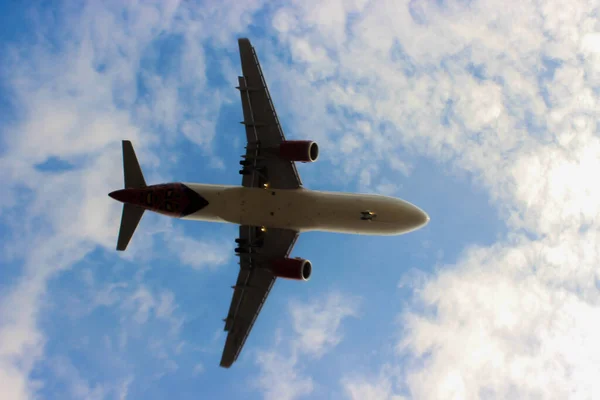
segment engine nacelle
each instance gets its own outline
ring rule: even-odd
[[[274,260],[271,264],[271,272],[277,277],[289,279],[300,280],[306,281],[310,278],[312,270],[312,265],[310,261],[299,258],[285,258]]]
[[[313,162],[317,160],[319,153],[319,148],[316,142],[307,140],[294,140],[290,141],[285,141],[280,144],[279,151],[279,156],[284,159],[291,161],[304,162]]]

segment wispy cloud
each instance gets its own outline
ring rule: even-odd
[[[295,399],[311,393],[315,387],[312,378],[303,375],[302,370],[303,357],[319,358],[337,346],[343,338],[341,324],[346,317],[358,316],[359,299],[355,297],[339,292],[332,292],[320,298],[315,298],[308,305],[293,300],[289,306],[292,319],[293,334],[282,336],[280,348],[258,351],[256,361],[262,370],[256,385],[262,390],[266,399]]]
[[[320,357],[327,351],[339,344],[342,339],[340,328],[342,320],[348,317],[354,317],[358,316],[358,305],[359,303],[357,299],[338,292],[329,293],[324,299],[315,300],[308,304],[293,301],[290,305],[290,310],[292,318],[292,323],[294,331],[297,336],[294,345],[298,351],[316,357]]]
[[[591,2],[502,2],[405,2],[382,1],[280,3],[261,16],[268,40],[255,39],[279,113],[287,117],[290,136],[310,136],[323,146],[321,161],[333,164],[331,176],[368,190],[395,191],[389,171],[410,175],[415,155],[432,158],[453,170],[467,171],[485,188],[513,231],[489,248],[469,249],[455,265],[445,266],[416,285],[413,305],[401,313],[406,328],[397,336],[403,373],[382,373],[342,380],[348,396],[372,395],[388,398],[398,392],[418,398],[463,397],[588,397],[599,390],[593,376],[600,362],[593,350],[598,318],[597,285],[598,191],[594,171],[598,171],[598,59],[597,7]],[[38,12],[31,26],[37,31],[17,46],[4,47],[2,84],[9,89],[15,114],[4,130],[0,182],[6,190],[0,200],[0,216],[10,231],[7,252],[23,263],[15,282],[0,298],[0,391],[15,399],[30,398],[43,387],[43,379],[31,373],[44,358],[48,337],[38,325],[49,282],[97,249],[113,249],[120,210],[103,195],[122,184],[118,142],[125,137],[135,141],[137,154],[150,166],[148,175],[164,176],[164,156],[183,134],[210,157],[219,105],[231,95],[209,86],[204,41],[234,47],[234,34],[245,31],[262,3],[233,1],[196,7],[187,3],[156,1],[126,6],[126,10],[92,2],[78,10],[65,7],[56,12]],[[296,345],[258,355],[267,395],[298,397],[315,390],[312,378],[302,371],[304,357],[317,358],[341,341],[340,322],[350,314],[344,304],[332,300],[325,309],[313,304],[292,314]],[[93,308],[103,306],[128,312],[132,327],[172,315],[177,309],[174,295],[140,283],[112,282],[90,299]],[[195,269],[226,263],[216,248],[222,244],[183,237],[173,241],[170,249]],[[84,377],[69,381],[91,396],[113,390],[87,383]],[[55,156],[68,166],[60,171],[35,167]],[[129,379],[115,381],[123,398],[136,385]],[[170,59],[168,71],[157,70],[161,57]],[[222,67],[235,79],[228,61]],[[271,379],[281,373],[289,380]]]
[[[401,372],[393,369],[386,365],[382,367],[378,376],[366,376],[357,374],[350,377],[346,377],[340,381],[347,397],[352,400],[360,400],[364,399],[375,400],[402,400],[407,398],[396,393],[395,383]]]
[[[3,293],[0,302],[0,391],[13,399],[33,398],[40,385],[30,378],[34,366],[42,359],[47,338],[37,325],[48,282],[98,248],[113,249],[120,211],[105,194],[123,184],[118,142],[122,139],[134,140],[139,157],[154,168],[160,164],[158,154],[167,151],[172,143],[165,131],[182,131],[206,152],[210,152],[214,135],[213,118],[222,100],[219,96],[207,96],[203,42],[211,35],[209,29],[199,29],[204,24],[199,7],[174,1],[157,1],[124,6],[90,2],[76,9],[62,3],[56,10],[33,10],[27,23],[33,32],[16,43],[4,44],[2,82],[10,94],[10,102],[16,111],[9,125],[4,125],[3,148],[0,166],[3,171],[0,181],[5,189],[0,210],[3,221],[12,229],[7,243],[14,257],[23,260],[23,266],[16,284]],[[130,300],[138,306],[134,319],[142,323],[152,309],[158,316],[169,314],[169,296],[156,299],[146,296],[143,288],[138,289]],[[169,53],[170,60],[176,67],[163,71],[154,69],[153,56],[162,56],[158,49],[166,38],[178,43],[178,51]],[[242,30],[249,7],[236,4],[221,14]],[[66,170],[46,170],[36,167],[54,157],[65,162]],[[104,293],[103,304],[117,304],[113,297],[118,286]],[[233,35],[221,21],[219,31],[221,36],[233,41]],[[185,260],[196,266],[200,265],[194,255],[186,250],[182,256],[194,258]],[[121,397],[126,396],[129,384],[121,387]],[[192,121],[203,129],[186,128]],[[207,264],[224,262],[213,258]]]
[[[280,399],[285,400],[291,400],[311,393],[314,387],[313,380],[309,377],[304,376],[298,371],[296,355],[288,356],[282,354],[276,351],[266,351],[258,353],[256,361],[261,369],[261,373],[254,385],[262,390],[265,399],[270,400]]]
[[[574,393],[586,397],[598,390],[591,371],[598,366],[598,356],[583,353],[599,330],[591,321],[598,312],[596,267],[598,255],[593,244],[599,233],[597,187],[592,173],[599,168],[598,142],[597,49],[594,29],[583,21],[597,21],[596,8],[591,3],[523,2],[508,8],[504,2],[464,3],[379,2],[365,7],[363,14],[335,18],[325,23],[301,5],[280,11],[276,26],[280,39],[300,61],[288,75],[288,81],[297,84],[298,96],[317,91],[330,113],[317,118],[324,130],[333,126],[324,121],[343,121],[330,137],[339,137],[343,147],[331,146],[326,152],[347,151],[348,143],[362,151],[355,157],[340,157],[347,173],[360,175],[361,185],[379,185],[386,175],[379,162],[409,148],[473,173],[477,183],[484,186],[514,232],[491,247],[469,250],[457,265],[438,270],[414,294],[416,303],[402,314],[405,327],[400,340],[401,355],[415,362],[397,379],[407,384],[407,393],[417,398],[464,397],[526,397],[563,398]],[[378,132],[386,150],[372,152],[369,137],[352,125],[354,120],[335,117],[349,114],[386,129]],[[311,85],[294,80],[312,69],[331,71],[334,79],[309,78]],[[391,396],[388,379],[376,379],[366,387],[385,398]],[[326,47],[326,59],[305,56],[321,52]],[[331,34],[341,25],[340,35]],[[310,49],[300,54],[296,49]]]
[[[83,398],[97,400],[105,398],[108,391],[103,385],[91,385],[83,378],[79,374],[76,367],[67,359],[62,357],[49,360],[48,364],[55,375],[57,381],[65,382],[67,387],[66,392],[62,394],[63,398]]]
[[[405,312],[402,320],[405,330],[397,349],[414,361],[405,378],[412,395],[421,398],[438,398],[442,396],[472,397],[484,392],[496,398],[511,397],[516,394],[526,397],[563,398],[578,393],[585,397],[599,389],[592,377],[600,362],[600,358],[591,349],[598,331],[595,321],[600,313],[597,306],[598,290],[594,282],[596,260],[590,257],[596,251],[590,252],[597,238],[597,231],[582,235],[563,234],[556,242],[552,240],[533,241],[520,237],[517,243],[500,243],[491,248],[474,249],[466,254],[456,267],[441,271],[420,289],[417,296],[419,304]],[[423,314],[417,310],[424,308],[429,311]]]
[[[170,235],[168,239],[168,245],[173,253],[180,259],[181,263],[188,265],[195,269],[199,270],[205,268],[213,268],[226,263],[232,259],[233,249],[233,241],[225,242],[226,241],[218,242],[214,240],[199,240],[181,235]]]

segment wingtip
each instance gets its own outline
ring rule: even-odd
[[[240,48],[240,49],[244,48],[251,47],[251,43],[249,38],[244,37],[242,38],[238,38],[238,45]]]

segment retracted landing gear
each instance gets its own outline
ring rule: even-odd
[[[236,238],[235,243],[239,246],[234,249],[237,254],[248,254],[255,253],[257,249],[263,248],[264,242],[264,232],[266,232],[266,227],[260,227],[256,229],[255,238],[251,241],[244,239],[240,238]]]

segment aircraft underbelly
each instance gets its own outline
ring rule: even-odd
[[[314,230],[347,233],[380,235],[393,234],[398,234],[401,229],[394,218],[390,219],[385,217],[393,216],[398,206],[395,200],[383,196],[361,195],[313,191],[304,189],[284,190],[252,189],[245,189],[241,195],[241,223],[247,225],[292,229],[302,232]],[[367,220],[361,219],[362,213],[370,209],[379,213],[380,219]]]
[[[267,227],[300,230],[307,224],[310,218],[306,211],[306,204],[303,200],[304,189],[277,190],[261,189],[248,189],[242,192],[240,205],[241,213],[241,223],[245,225],[263,226]]]
[[[202,210],[186,217],[188,219],[216,222],[226,222],[244,225],[301,230],[311,218],[305,211],[306,203],[299,191],[307,191],[303,189],[279,190],[271,190],[256,188],[234,187],[213,185],[191,184],[186,184],[205,198],[209,204]]]
[[[314,230],[345,233],[382,235],[391,234],[398,234],[398,227],[394,221],[386,220],[385,217],[391,214],[395,205],[386,198],[382,196],[376,196],[357,194],[322,192],[312,192],[315,199],[313,213],[316,213],[316,223],[310,229]],[[376,217],[371,220],[360,219],[365,211],[372,211],[376,213]],[[377,219],[380,215],[384,218]]]
[[[403,215],[409,215],[413,206],[400,200],[382,196],[363,194],[324,192],[314,191],[302,188],[285,190],[254,188],[214,185],[186,184],[206,199],[209,204],[201,210],[184,218],[189,219],[216,222],[226,222],[244,225],[291,229],[303,232],[312,230],[373,235],[393,235],[413,230],[414,224],[404,222]],[[373,212],[372,218],[364,219],[364,212]]]
[[[244,188],[232,186],[220,185],[213,185],[186,183],[184,184],[195,191],[208,201],[208,205],[201,210],[184,218],[193,220],[213,222],[227,222],[236,224],[240,224],[241,216],[240,203],[241,193]]]

